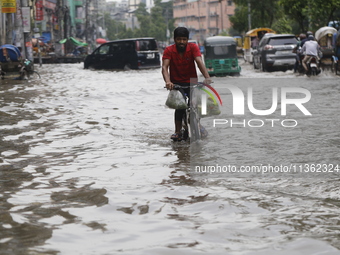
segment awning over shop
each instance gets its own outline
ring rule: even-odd
[[[68,37],[70,38],[66,38],[59,41],[59,43],[61,43],[62,44],[67,42],[68,41],[69,41],[75,45],[78,46],[85,46],[89,45],[87,43],[83,43],[79,41],[72,37]]]

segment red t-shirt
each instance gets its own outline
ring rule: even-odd
[[[197,75],[195,63],[194,59],[201,55],[200,51],[198,47],[195,43],[188,43],[182,58],[178,52],[175,44],[167,47],[164,51],[162,59],[170,59],[170,78],[171,82],[176,83],[190,83],[190,78],[194,78],[197,79]]]

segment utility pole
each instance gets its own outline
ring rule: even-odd
[[[22,50],[24,57],[25,58],[33,62],[33,58],[32,41],[31,30],[30,26],[31,22],[30,18],[31,18],[30,12],[30,8],[27,0],[21,0],[21,6],[22,22],[23,32],[24,38],[22,48],[24,50]]]
[[[210,0],[208,0],[207,16],[208,17],[207,22],[207,32],[208,30],[207,36],[210,36]]]
[[[215,5],[215,9],[216,19],[216,35],[220,34],[219,33],[219,17],[217,7],[217,5]]]
[[[166,7],[166,21],[167,27],[166,32],[167,44],[170,44],[170,38],[169,23],[169,18],[168,7]]]
[[[185,8],[185,24],[183,25],[188,26],[188,14],[187,13],[188,5],[187,1],[184,2]]]
[[[5,15],[2,14],[4,13],[0,13],[0,41],[1,45],[5,44],[6,26],[5,25]]]
[[[223,32],[223,11],[222,4],[222,0],[219,0],[220,5],[221,19],[221,32]]]
[[[40,37],[41,37],[40,33],[40,29],[38,27],[37,29],[36,22],[35,20],[35,27],[34,30],[33,28],[34,36],[37,40],[38,55],[39,63],[40,68],[42,65],[41,51],[40,46]]]
[[[84,28],[85,32],[84,30],[85,34],[85,42],[89,43],[88,42],[88,37],[89,21],[89,12],[88,14],[89,2],[91,0],[85,0],[85,30]]]
[[[248,31],[251,30],[251,5],[249,0],[248,1]]]
[[[14,28],[14,13],[15,13],[17,9],[17,5],[15,0],[0,0],[1,4],[0,8],[1,10],[1,14],[4,16],[3,21],[4,27],[5,29],[1,31],[4,31],[3,38],[5,39],[5,43],[9,44],[13,44],[14,40],[13,36]]]
[[[13,17],[12,13],[5,13],[6,17],[6,43],[11,44],[13,43],[13,29],[14,31],[13,26],[14,28],[13,21]]]
[[[71,26],[72,24],[70,18],[70,11],[68,7],[67,6],[63,7],[65,8],[64,23],[64,34],[63,38],[67,38],[70,37],[71,33]]]
[[[200,15],[201,17],[200,12],[200,0],[197,1],[198,9],[198,16],[199,30],[199,41],[201,41],[201,24]]]
[[[64,12],[63,5],[63,0],[57,0],[56,8],[57,24],[58,24],[57,29],[57,35],[55,41],[57,41],[57,42],[61,40],[63,35],[63,16]],[[63,49],[63,45],[56,43],[55,46],[55,51],[58,56],[64,55]],[[51,24],[52,26],[53,27],[53,24]],[[52,30],[53,33],[53,28]]]

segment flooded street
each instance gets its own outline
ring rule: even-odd
[[[327,71],[316,77],[294,75],[292,71],[267,73],[256,71],[247,63],[243,63],[240,77],[215,77],[213,85],[223,98],[222,115],[201,119],[209,134],[208,138],[196,144],[172,143],[169,137],[174,132],[173,111],[164,105],[168,93],[165,89],[160,69],[136,71],[116,71],[84,70],[82,64],[44,65],[36,68],[42,79],[26,81],[2,80],[0,87],[0,254],[90,254],[187,255],[194,254],[271,255],[340,254],[340,114],[340,78]],[[272,103],[272,89],[277,87],[280,94],[283,87],[303,88],[311,93],[311,100],[303,105],[313,115],[307,116],[295,105],[287,105],[287,116],[282,115],[282,99],[279,95],[277,110],[268,116],[255,116],[245,104],[244,116],[233,116],[233,100],[226,85],[234,85],[241,89],[247,99],[247,88],[252,87],[255,109],[269,109]],[[266,165],[288,167],[297,171],[268,174],[195,171],[201,166],[228,166],[237,168]],[[214,127],[214,118],[229,122]],[[294,127],[286,127],[281,123],[285,119],[296,120],[283,123]]]

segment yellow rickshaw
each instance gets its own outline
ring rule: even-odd
[[[233,36],[233,37],[237,44],[237,53],[238,57],[242,57],[243,55],[243,41],[241,36]]]
[[[262,39],[263,35],[267,33],[271,33],[275,34],[276,32],[273,30],[269,28],[255,28],[257,29],[253,29],[247,32],[244,38],[243,48],[244,60],[247,62],[252,63],[253,61],[253,57],[252,53],[254,48],[257,46],[258,46],[259,41]]]

